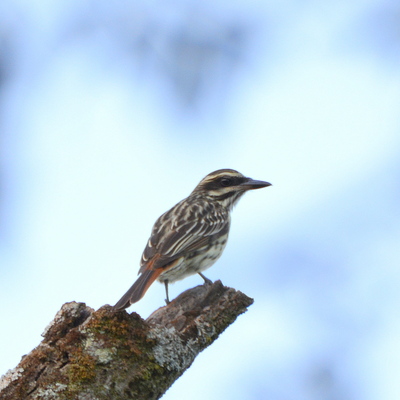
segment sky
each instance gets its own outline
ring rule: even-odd
[[[43,330],[66,301],[80,301],[95,309],[105,304],[114,304],[136,279],[140,257],[156,218],[190,193],[206,174],[220,168],[233,168],[250,177],[271,182],[274,186],[246,194],[233,212],[230,239],[222,257],[205,276],[245,293],[256,301],[210,348],[199,355],[189,370],[170,388],[162,399],[203,399],[206,384],[208,399],[343,400],[399,399],[400,387],[397,372],[400,367],[399,262],[400,216],[399,195],[400,63],[399,5],[389,1],[316,2],[312,1],[162,2],[97,2],[83,1],[33,2],[5,0],[0,7],[0,291],[2,328],[0,332],[0,375],[18,364],[21,357],[39,344]],[[164,286],[155,283],[141,301],[130,308],[145,318],[164,303]],[[203,281],[194,276],[170,286],[171,298]]]

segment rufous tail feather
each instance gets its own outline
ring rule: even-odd
[[[113,308],[116,312],[124,309],[128,307],[132,304],[140,300],[144,295],[153,282],[156,280],[163,271],[161,268],[153,270],[149,269],[144,270],[135,282],[130,288],[115,305]]]

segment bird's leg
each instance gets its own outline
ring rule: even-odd
[[[203,273],[199,272],[198,273],[204,280],[205,285],[211,285],[213,282],[202,274]]]
[[[168,280],[165,280],[164,282],[166,293],[166,297],[165,301],[167,305],[170,304],[169,296],[168,291]]]

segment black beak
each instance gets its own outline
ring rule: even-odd
[[[273,185],[272,184],[268,182],[256,180],[254,180],[250,178],[248,178],[248,180],[240,184],[241,188],[242,186],[244,190],[250,190],[257,189],[269,186]]]

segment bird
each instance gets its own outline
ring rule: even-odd
[[[198,273],[203,279],[205,284],[213,283],[201,273],[212,266],[221,255],[226,245],[230,228],[231,217],[230,213],[239,200],[247,191],[271,186],[269,182],[251,179],[232,169],[219,169],[204,177],[187,198],[183,199],[168,211],[161,215],[156,221],[141,258],[139,276],[129,289],[113,307],[114,311],[121,311],[140,300],[154,281],[157,280],[165,285],[167,306],[170,302],[168,291],[168,284]]]

